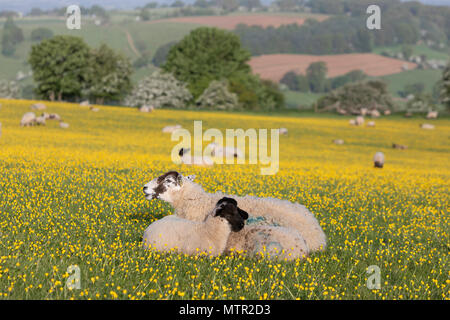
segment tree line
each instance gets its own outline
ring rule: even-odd
[[[310,64],[306,71],[306,74],[298,74],[294,71],[287,72],[279,82],[287,86],[290,90],[302,92],[325,93],[338,88],[350,83],[364,80],[368,77],[362,70],[353,70],[343,75],[332,78],[327,78],[328,69],[325,62],[316,62]]]

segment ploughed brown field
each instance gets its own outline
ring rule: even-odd
[[[303,24],[307,18],[281,15],[237,15],[235,16],[207,16],[185,17],[172,18],[152,21],[149,23],[167,22],[186,23],[190,23],[211,26],[229,30],[233,30],[239,24],[245,24],[251,26],[258,25],[256,26],[266,27],[270,26],[277,27],[284,25],[297,23],[299,25]],[[327,18],[327,16],[318,15],[309,17],[321,21]]]
[[[382,76],[397,73],[404,71],[403,66],[407,66],[409,70],[414,69],[418,66],[413,63],[369,53],[362,54],[352,54],[330,55],[317,56],[311,55],[285,54],[276,54],[253,57],[249,63],[252,68],[254,73],[259,74],[262,78],[271,80],[277,82],[289,71],[294,71],[297,73],[305,74],[308,67],[311,63],[321,61],[326,62],[328,69],[328,77],[334,77],[342,75],[353,70],[361,70],[370,76]]]

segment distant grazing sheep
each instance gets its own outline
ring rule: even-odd
[[[213,162],[211,158],[204,156],[191,156],[190,152],[190,148],[182,148],[179,150],[179,154],[182,163],[187,165],[208,166],[212,166]]]
[[[36,123],[37,125],[41,125],[45,126],[46,125],[46,121],[45,116],[41,115],[41,116],[36,117]]]
[[[34,112],[28,112],[24,114],[21,120],[20,125],[24,127],[28,126],[32,126],[36,124],[36,116]]]
[[[423,129],[428,130],[432,130],[436,127],[434,125],[425,123],[423,125],[422,123],[420,127]]]
[[[366,126],[369,127],[375,127],[375,122],[374,121],[370,121],[368,122],[367,122]]]
[[[381,114],[380,113],[377,109],[374,109],[370,111],[370,113],[371,117],[376,118],[380,117]]]
[[[182,126],[177,124],[178,125],[168,126],[164,127],[162,130],[163,133],[171,133],[177,130],[182,128]]]
[[[373,160],[374,162],[374,167],[379,168],[383,168],[385,162],[385,158],[384,153],[380,152],[377,152],[374,156]]]
[[[368,115],[366,114],[370,111],[366,108],[361,108],[360,111],[360,115],[363,116]]]
[[[283,135],[287,135],[288,133],[288,129],[286,128],[279,128],[279,134]]]
[[[343,145],[344,144],[344,140],[342,139],[337,139],[333,140],[333,143],[337,145]]]
[[[428,119],[437,119],[438,115],[438,111],[429,111],[426,117]]]
[[[211,150],[211,156],[221,158],[225,157],[226,159],[231,158],[240,158],[244,157],[242,152],[239,148],[235,147],[235,148],[219,146],[217,143],[214,142],[209,144],[206,148],[206,149]]]
[[[392,148],[397,149],[404,150],[408,148],[406,145],[404,145],[393,143]]]
[[[356,122],[356,120],[354,119],[350,119],[349,122],[350,125],[357,125]]]
[[[55,113],[43,113],[42,115],[45,119],[46,120],[54,120],[61,121],[61,117],[57,114]]]
[[[384,113],[385,116],[391,115],[391,111],[389,110],[385,110]]]
[[[89,101],[87,100],[83,101],[80,103],[80,106],[84,106],[89,107],[90,105]]]
[[[356,125],[360,126],[364,124],[364,117],[362,116],[357,116],[355,120],[356,121]]]
[[[167,251],[176,250],[185,254],[192,254],[207,253],[213,256],[217,256],[223,253],[226,247],[229,237],[232,232],[237,233],[244,228],[248,214],[244,211],[237,207],[237,203],[234,199],[223,197],[216,204],[214,209],[206,217],[203,221],[194,221],[181,218],[173,215],[167,216],[153,223],[145,230],[143,238],[143,247],[146,249],[155,249],[161,251]]]
[[[141,107],[140,106],[139,111],[145,113],[151,112],[155,109],[154,108],[153,106],[149,106],[145,105]]]
[[[100,110],[100,109],[96,107],[90,106],[90,111],[95,112],[99,112]]]
[[[69,124],[61,121],[59,123],[60,128],[66,129],[69,128]]]
[[[42,103],[35,103],[37,104],[33,104],[31,107],[32,111],[33,110],[41,111],[46,109],[46,105]]]

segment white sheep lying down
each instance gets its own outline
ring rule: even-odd
[[[230,234],[226,250],[227,252],[234,248],[238,250],[244,249],[254,254],[261,244],[273,242],[278,247],[291,250],[291,257],[306,255],[311,251],[325,250],[326,244],[326,237],[316,218],[305,206],[285,200],[247,196],[241,197],[219,193],[210,194],[205,192],[201,186],[193,182],[193,176],[184,177],[176,171],[171,171],[151,181],[144,186],[144,193],[147,199],[161,199],[171,204],[175,210],[175,214],[179,217],[194,221],[203,221],[219,199],[225,196],[235,199],[241,209],[247,211],[250,217],[245,228],[241,232]],[[280,245],[289,241],[284,240],[284,236],[298,240],[290,240],[298,245],[291,247],[290,243],[287,247]]]
[[[233,199],[224,197],[218,201],[213,211],[209,213],[204,221],[193,221],[181,218],[173,215],[165,217],[153,223],[145,230],[143,238],[143,246],[148,249],[152,248],[161,251],[170,251],[174,249],[182,253],[189,254],[207,253],[214,256],[220,255],[224,252],[229,236],[231,232],[239,232],[244,227],[245,221],[248,217],[247,213],[237,207],[237,202]]]

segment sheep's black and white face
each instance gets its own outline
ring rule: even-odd
[[[149,200],[156,199],[160,199],[171,203],[171,194],[181,189],[183,179],[192,180],[194,179],[194,176],[183,177],[181,174],[175,171],[170,171],[156,178],[144,185],[143,190],[146,199]]]
[[[238,208],[236,200],[231,198],[225,197],[220,199],[216,205],[215,209],[214,216],[218,216],[226,219],[229,223],[233,232],[238,232],[243,229],[245,224],[245,220],[248,219],[248,213]]]

